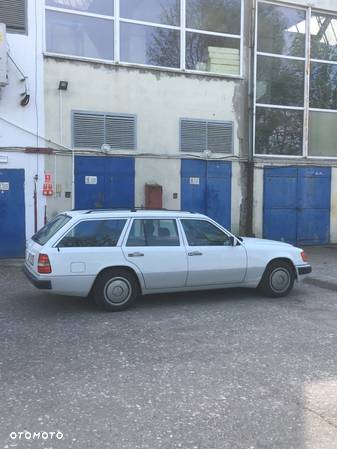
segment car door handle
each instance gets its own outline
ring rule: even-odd
[[[188,256],[202,256],[203,254],[201,252],[197,251],[192,251],[194,252],[190,252],[189,251]]]
[[[130,253],[129,252],[128,257],[143,257],[144,255],[144,254],[139,252],[133,252],[135,253]]]

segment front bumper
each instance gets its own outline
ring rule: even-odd
[[[42,280],[40,279],[31,272],[26,266],[27,265],[23,265],[23,271],[26,276],[31,283],[37,288],[40,289],[51,290],[52,288],[51,281],[49,280]]]
[[[298,273],[300,275],[306,275],[311,273],[312,271],[312,267],[309,265],[304,265],[306,266],[301,266],[297,267]]]

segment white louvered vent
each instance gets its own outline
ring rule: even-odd
[[[180,147],[181,151],[200,152],[204,151],[219,152],[231,154],[233,151],[233,122],[224,122],[201,120],[182,119],[180,123]]]
[[[208,140],[208,150],[212,152],[216,152],[233,153],[233,123],[229,122],[208,122],[207,128]]]
[[[75,148],[85,148],[100,149],[103,144],[108,144],[112,149],[119,150],[136,150],[136,117],[131,115],[103,114],[98,114],[82,112],[74,112],[73,117],[73,143]]]
[[[95,114],[79,113],[75,112],[73,118],[73,133],[74,147],[79,148],[92,148],[99,149],[105,143],[104,134],[104,123],[105,119],[104,115]]]
[[[0,0],[0,23],[5,23],[8,31],[20,33],[24,33],[26,30],[26,0]]]
[[[181,122],[180,137],[181,147],[181,151],[194,151],[201,152],[207,150],[207,125],[206,121],[202,121],[183,119]]]
[[[134,116],[129,116],[107,115],[106,118],[106,136],[105,143],[109,144],[112,149],[116,149],[135,150],[136,148],[136,121]]]

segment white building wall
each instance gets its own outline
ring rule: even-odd
[[[156,183],[163,186],[163,208],[179,209],[181,205],[180,167],[182,158],[190,156],[202,158],[206,156],[199,153],[189,154],[180,152],[179,134],[180,130],[180,118],[193,118],[230,121],[234,122],[234,155],[238,157],[243,133],[239,121],[242,111],[236,110],[241,102],[237,98],[240,93],[238,87],[243,81],[226,79],[222,77],[195,76],[149,70],[120,67],[48,57],[45,61],[45,95],[46,121],[46,134],[47,138],[71,148],[72,144],[71,116],[73,110],[135,114],[137,118],[137,150],[133,152],[114,151],[110,154],[132,154],[136,157],[135,204],[140,206],[145,204],[145,183]],[[240,219],[240,209],[242,198],[239,164],[233,162],[232,190],[233,194],[232,220],[234,228],[238,231]],[[61,80],[68,81],[68,90],[60,93],[58,86]],[[65,209],[69,205],[69,201],[57,201],[57,207]],[[48,211],[55,208],[56,202],[51,199],[48,202]],[[225,155],[219,154],[210,158],[221,158]],[[178,198],[172,197],[175,192]]]
[[[1,164],[1,169],[14,168],[25,168],[26,235],[28,239],[34,231],[34,224],[32,220],[33,214],[34,175],[38,174],[38,199],[39,209],[38,227],[43,226],[43,214],[45,199],[42,195],[42,191],[44,167],[44,157],[16,152],[7,153],[10,148],[19,148],[45,146],[44,141],[36,136],[44,134],[43,70],[43,56],[42,52],[43,44],[42,24],[43,20],[42,7],[43,2],[38,0],[27,0],[27,34],[18,34],[7,32],[7,42],[9,54],[27,77],[30,94],[30,100],[28,106],[22,107],[19,102],[24,98],[21,94],[25,91],[24,82],[21,81],[22,77],[12,62],[8,59],[8,85],[1,89],[0,96],[0,151],[5,151],[8,158],[8,164]]]
[[[28,19],[27,34],[18,34],[7,32],[7,41],[9,53],[17,65],[21,68],[23,72],[28,78],[30,93],[30,101],[28,105],[24,107],[20,106],[20,102],[23,98],[20,94],[24,92],[24,83],[20,80],[22,77],[11,61],[8,59],[8,72],[9,84],[1,90],[0,109],[0,147],[15,147],[38,146],[36,134],[44,135],[44,113],[43,90],[43,64],[42,45],[43,41],[42,24],[42,1],[36,0],[27,0],[27,15]],[[7,123],[2,119],[4,119],[14,124]]]
[[[137,115],[137,153],[170,154],[179,154],[179,118],[194,118],[234,121],[234,136],[238,134],[238,124],[233,102],[238,81],[209,77],[185,75],[165,72],[122,68],[85,62],[46,58],[45,63],[45,81],[46,115],[46,131],[47,137],[57,142],[62,142],[67,146],[71,146],[71,114],[73,110],[100,112],[127,113]],[[62,93],[61,102],[58,86],[60,80],[69,81],[68,90]],[[237,155],[239,149],[239,140],[235,139],[234,151]]]

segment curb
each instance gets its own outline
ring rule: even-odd
[[[337,292],[337,281],[334,277],[328,276],[323,276],[323,275],[318,277],[312,276],[308,277],[303,280],[303,283],[306,284],[316,286],[320,288]]]
[[[22,267],[23,263],[24,265],[25,259],[23,258],[19,258],[15,259],[0,259],[0,267]]]

